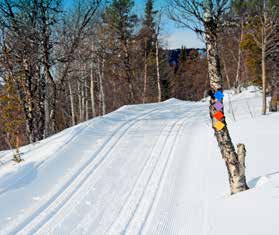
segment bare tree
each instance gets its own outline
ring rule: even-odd
[[[160,26],[160,20],[159,20],[156,32],[155,41],[156,58],[156,67],[157,83],[158,96],[157,101],[160,102],[161,102],[162,98],[161,85],[160,66],[159,53],[159,42]]]
[[[247,33],[252,36],[256,44],[261,50],[261,67],[262,75],[261,73],[262,81],[262,114],[265,115],[266,113],[266,91],[267,87],[266,68],[266,59],[273,54],[278,51],[279,39],[278,35],[279,19],[279,4],[273,1],[267,0],[251,0],[248,6],[250,11],[250,15],[248,18]]]
[[[61,0],[43,1],[21,1],[17,2],[6,0],[0,2],[0,11],[1,23],[3,30],[2,56],[3,60],[3,76],[12,75],[17,89],[18,94],[21,99],[26,121],[26,131],[29,138],[29,142],[33,142],[41,139],[48,135],[49,121],[49,110],[48,106],[50,98],[49,92],[50,88],[49,83],[54,91],[56,90],[51,72],[52,63],[51,56],[53,49],[53,28],[56,23],[60,13]]]
[[[228,0],[216,0],[218,1],[208,0],[201,1],[193,0],[170,0],[170,2],[173,7],[170,16],[171,19],[199,33],[203,33],[205,37],[210,85],[211,89],[209,93],[211,96],[209,109],[212,122],[212,126],[223,158],[225,161],[228,172],[231,192],[231,195],[248,189],[244,170],[245,148],[242,144],[238,145],[238,155],[236,152],[229,133],[224,116],[221,120],[224,125],[222,129],[218,130],[214,127],[215,121],[214,114],[218,111],[213,107],[217,100],[215,99],[214,94],[218,91],[222,91],[223,89],[222,85],[223,81],[220,66],[220,59],[218,51],[218,33],[222,27],[222,18],[224,13],[229,9],[230,5]]]

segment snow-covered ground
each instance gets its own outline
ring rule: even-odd
[[[216,143],[208,116],[208,102],[187,102],[173,99],[157,104],[153,104],[126,106],[103,117],[99,117],[66,130],[43,141],[21,148],[25,162],[18,165],[11,161],[10,152],[0,152],[0,160],[5,164],[0,167],[0,234],[109,234],[113,235],[126,234],[215,235],[279,235],[279,157],[278,153],[279,125],[279,113],[261,116],[261,97],[255,87],[251,87],[239,95],[233,95],[229,92],[225,92],[226,116],[234,143],[245,143],[247,150],[247,179],[251,189],[245,192],[230,196],[225,166]]]

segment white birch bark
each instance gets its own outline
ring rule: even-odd
[[[92,113],[92,117],[95,117],[96,115],[95,100],[95,91],[94,93],[95,87],[94,81],[93,70],[93,60],[91,60],[90,65],[90,91],[91,103]],[[93,43],[92,46],[92,52],[94,48],[93,47]]]
[[[87,81],[85,78],[85,120],[87,121],[89,118],[88,103],[88,90]]]
[[[210,116],[212,121],[212,125],[221,153],[226,165],[228,173],[231,192],[233,194],[246,190],[248,187],[246,181],[245,172],[242,167],[243,162],[241,162],[244,158],[240,159],[240,155],[244,155],[243,151],[246,149],[243,147],[239,147],[237,155],[229,133],[226,122],[225,118],[221,119],[221,122],[225,125],[222,130],[218,130],[214,127],[215,121],[214,115],[216,112],[214,105],[216,101],[214,94],[215,92],[223,90],[222,83],[222,76],[220,66],[220,60],[218,50],[218,44],[217,35],[218,25],[216,22],[216,20],[212,14],[213,10],[213,0],[204,0],[204,21],[205,35],[209,77],[211,90],[210,91],[211,98],[210,101]],[[240,146],[245,146],[241,144]]]
[[[241,25],[241,29],[239,42],[238,47],[238,55],[237,68],[235,82],[235,87],[234,85],[236,93],[237,94],[241,93],[240,92],[240,77],[241,65],[242,51],[241,47],[241,43],[243,40],[243,21],[242,19]]]
[[[100,111],[101,115],[105,115],[106,111],[106,105],[105,100],[104,87],[103,83],[104,75],[104,70],[105,60],[103,57],[101,62],[99,58],[98,61],[98,69],[99,81],[100,91],[99,95],[100,105]]]
[[[71,113],[72,125],[73,127],[76,123],[75,122],[75,115],[74,102],[74,98],[72,90],[72,88],[70,80],[68,80],[68,85],[70,97],[70,101]]]
[[[79,117],[79,122],[83,121],[82,120],[82,104],[81,89],[81,85],[79,80],[77,80],[78,94],[78,103]]]
[[[160,82],[161,84],[160,77],[160,71],[159,56],[159,49],[158,34],[157,34],[156,42],[155,44],[156,48],[156,64],[157,80],[157,85],[158,93],[158,97],[157,101],[160,102],[161,102],[161,98],[162,94],[161,93],[161,86]],[[159,31],[159,27],[158,26],[158,30]],[[157,33],[160,33],[158,31]]]
[[[147,72],[148,68],[147,61],[147,39],[145,39],[145,46],[144,51],[145,49],[144,56],[144,77],[143,92],[143,103],[147,102],[146,101],[147,84]]]

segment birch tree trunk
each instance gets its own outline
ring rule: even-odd
[[[83,78],[83,80],[81,84],[81,98],[82,102],[80,103],[82,103],[81,108],[81,120],[84,121],[85,119],[85,88],[86,90],[85,85],[85,78]]]
[[[68,79],[68,85],[70,97],[71,114],[72,124],[73,127],[76,123],[75,122],[75,115],[74,102],[74,98],[72,90],[72,87],[70,82]]]
[[[32,88],[33,86],[32,81],[32,77],[28,68],[28,64],[24,60],[24,73],[25,71],[24,78],[22,83],[22,87],[18,86],[19,89],[24,89],[22,90],[24,91],[19,93],[23,95],[22,96],[21,98],[24,104],[24,109],[26,121],[26,126],[27,134],[29,138],[29,143],[32,143],[36,141],[35,132],[36,127],[35,120],[35,114],[34,116],[35,108],[34,103],[32,95]]]
[[[96,115],[95,100],[95,96],[94,87],[95,89],[93,74],[92,76],[92,72],[91,71],[90,82],[90,91],[92,111],[92,117],[95,117]]]
[[[143,103],[147,102],[146,101],[147,84],[147,70],[148,68],[147,61],[148,63],[147,58],[147,40],[145,37],[145,46],[144,51],[145,49],[144,56],[144,77],[143,92]]]
[[[94,91],[95,87],[94,83],[93,68],[93,61],[91,61],[90,66],[90,93],[91,101],[92,113],[92,117],[95,117],[96,115],[95,100],[95,95]],[[93,48],[92,49],[93,51]]]
[[[220,66],[220,60],[218,52],[217,41],[217,33],[218,27],[216,22],[211,14],[212,10],[212,1],[204,1],[205,5],[204,25],[205,31],[206,49],[207,53],[208,67],[209,77],[211,90],[210,91],[211,96],[209,109],[210,111],[210,116],[212,121],[212,125],[221,153],[226,165],[228,173],[231,192],[233,194],[249,189],[246,182],[245,171],[245,164],[241,161],[244,161],[246,152],[244,152],[245,148],[241,143],[238,148],[238,155],[236,152],[229,133],[225,119],[224,117],[221,122],[225,125],[223,129],[219,131],[215,129],[214,125],[216,121],[213,115],[217,112],[214,107],[216,100],[214,97],[215,92],[222,91],[222,78]]]
[[[85,90],[84,84],[84,80],[82,84],[81,82],[81,121],[84,121],[85,113],[85,92],[84,88]]]
[[[79,80],[77,80],[78,94],[78,103],[79,117],[79,122],[83,121],[82,120],[82,104],[81,89],[81,85]]]
[[[237,94],[241,93],[240,92],[240,76],[241,64],[242,52],[241,47],[241,43],[243,39],[243,21],[242,19],[241,26],[241,30],[239,42],[238,49],[238,55],[237,68],[235,82],[235,87],[234,85]]]
[[[37,99],[38,99],[39,113],[37,114],[38,118],[38,127],[37,139],[40,140],[44,138],[45,134],[45,123],[46,125],[45,116],[45,109],[46,91],[46,81],[45,74],[41,74],[40,76],[39,74],[39,90],[38,88],[39,95]]]
[[[99,60],[98,65],[99,82],[100,86],[100,94],[101,110],[101,114],[104,115],[105,115],[106,111],[105,97],[104,90],[103,82],[104,74],[104,69],[105,59],[103,58],[101,63]]]
[[[228,86],[228,89],[231,89],[230,80],[227,69],[227,65],[225,59],[222,59],[222,60],[224,67],[224,71]]]
[[[46,90],[46,95],[44,103],[45,102],[44,108],[45,106],[45,127],[44,138],[48,137],[49,136],[49,132],[50,118],[49,102],[48,100],[49,94],[49,90],[47,85]]]
[[[262,63],[261,67],[262,71],[262,115],[266,115],[266,44],[267,46],[266,39],[266,33],[265,28],[263,25],[262,30],[262,45],[261,49],[262,55],[262,59],[261,57]],[[264,12],[264,25],[266,24],[266,15]]]
[[[88,90],[87,81],[85,78],[85,120],[87,121],[89,118],[88,103]]]
[[[155,45],[156,49],[156,64],[157,78],[157,82],[158,96],[158,100],[156,101],[161,102],[161,95],[162,97],[161,93],[160,74],[160,69],[159,65],[160,67],[159,60],[159,49],[158,34],[156,37],[156,41]],[[159,32],[159,29],[158,30]]]

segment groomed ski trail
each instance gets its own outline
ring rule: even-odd
[[[202,103],[194,104],[173,99],[159,104],[139,105],[125,107],[116,112],[104,117],[106,121],[113,120],[111,134],[105,138],[101,138],[100,143],[94,149],[90,149],[90,140],[94,143],[96,136],[90,136],[90,131],[94,132],[94,125],[85,124],[73,141],[68,142],[67,146],[63,146],[63,154],[70,152],[79,139],[87,138],[88,143],[84,147],[88,155],[76,165],[72,166],[71,172],[63,176],[51,189],[48,195],[36,204],[24,209],[25,213],[19,216],[16,222],[7,223],[0,231],[1,234],[108,234],[112,235],[121,234],[206,234],[207,228],[206,219],[206,169],[207,151],[209,143],[208,135],[204,135],[209,127],[207,104]],[[124,120],[117,117],[121,117],[121,111],[125,111]],[[51,162],[46,161],[42,163],[48,166]],[[196,177],[194,185],[190,178]],[[201,148],[193,147],[201,145]],[[56,157],[52,157],[53,162]]]
[[[97,151],[93,154],[91,158],[87,161],[78,169],[73,171],[75,172],[62,186],[58,191],[54,192],[52,196],[42,205],[38,208],[32,214],[32,218],[27,218],[15,229],[8,233],[13,234],[17,233],[20,234],[33,234],[57,212],[63,205],[66,201],[70,199],[73,194],[86,182],[88,176],[93,173],[96,169],[105,159],[108,153],[114,148],[125,133],[136,123],[142,118],[143,118],[156,110],[154,109],[142,115],[140,115],[133,120],[125,122],[116,129],[113,133]]]

